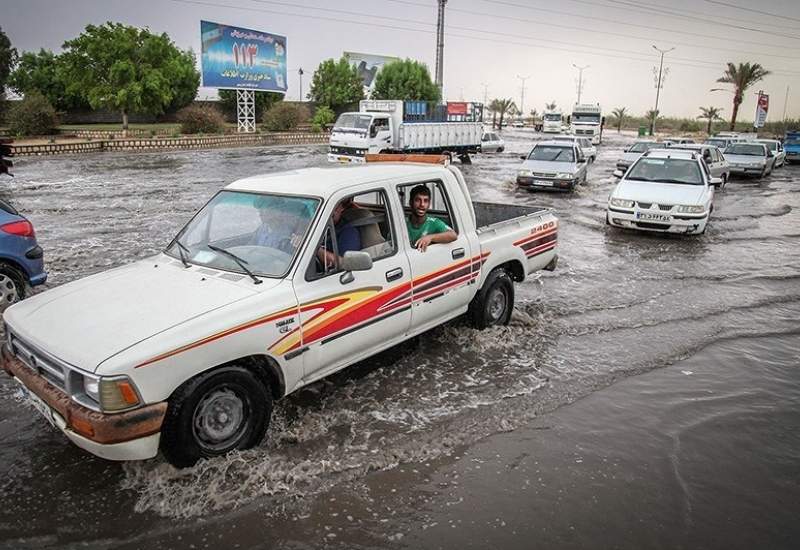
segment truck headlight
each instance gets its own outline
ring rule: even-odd
[[[103,411],[117,411],[131,408],[141,403],[139,395],[131,380],[126,376],[120,376],[111,378],[84,376],[84,390],[87,396],[97,403]]]
[[[701,205],[679,205],[676,212],[683,213],[699,214],[705,212],[705,207]]]
[[[611,198],[609,201],[609,205],[624,208],[633,208],[634,204],[634,201],[617,198]]]
[[[556,179],[573,179],[574,176],[572,174],[568,173],[557,173],[556,175]]]

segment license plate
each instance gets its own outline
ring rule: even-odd
[[[644,220],[658,221],[665,222],[671,222],[671,217],[663,214],[647,213],[638,212],[636,215],[637,219]]]
[[[534,180],[532,185],[541,186],[553,186],[554,182],[553,181],[543,180]]]
[[[341,163],[347,163],[351,162],[351,159],[347,157],[338,157],[338,161]]]
[[[51,426],[56,427],[51,408],[40,398],[35,394],[29,390],[25,386],[21,386],[23,391],[30,400],[34,407],[48,422]]]

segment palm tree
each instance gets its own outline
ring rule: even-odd
[[[513,113],[517,111],[517,107],[512,99],[508,98],[509,99],[502,99],[494,100],[492,103],[496,102],[497,112],[500,112],[499,128],[502,129],[505,115],[513,115]]]
[[[496,126],[496,122],[497,114],[501,111],[500,104],[500,100],[494,99],[489,103],[488,107],[492,114],[492,128],[494,129]]]
[[[730,123],[730,131],[734,130],[739,108],[744,98],[744,94],[748,88],[772,72],[765,69],[758,63],[740,63],[737,68],[735,64],[728,62],[725,74],[716,81],[720,83],[732,84],[734,88],[733,108]]]
[[[555,100],[554,100],[550,103],[546,103],[545,108],[546,106],[546,110],[555,110],[557,106]]]
[[[626,107],[621,107],[613,110],[612,114],[617,120],[617,127],[618,133],[620,133],[622,124],[627,110]]]
[[[646,112],[645,117],[650,123],[650,135],[653,135],[654,125],[656,120],[659,116],[660,112],[659,110],[650,110]]]
[[[538,112],[535,108],[530,111],[530,115],[534,124],[536,123],[536,120],[538,116]]]
[[[700,119],[704,119],[708,120],[707,132],[708,136],[712,134],[712,125],[715,120],[723,120],[720,116],[720,112],[724,109],[711,106],[706,108],[700,106],[701,114],[696,118]]]

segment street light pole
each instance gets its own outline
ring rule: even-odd
[[[584,70],[589,68],[591,66],[587,66],[581,67],[574,64],[573,65],[574,68],[578,69],[579,73],[578,87],[577,98],[577,104],[581,104],[582,87],[583,81],[582,74]]]
[[[436,57],[435,82],[440,91],[440,95],[442,95],[443,85],[443,66],[444,44],[444,26],[445,6],[448,0],[438,0],[437,36]]]
[[[487,107],[488,95],[488,83],[482,81],[481,85],[482,85],[484,89],[483,104],[482,115],[482,119],[485,118],[485,111]]]
[[[658,77],[656,88],[657,88],[656,100],[650,127],[650,136],[654,135],[655,131],[656,120],[658,115],[658,106],[660,95],[660,90],[662,86],[663,66],[664,55],[669,52],[675,49],[674,47],[667,50],[662,50],[653,45],[651,46],[660,53],[660,61]]]
[[[302,79],[304,72],[302,68],[299,68],[298,71],[299,78],[300,92],[300,102],[304,101],[303,100],[303,88]]]
[[[517,78],[521,80],[522,82],[521,94],[520,113],[521,111],[523,118],[524,116],[524,105],[525,85],[525,81],[531,77],[530,75],[522,77],[523,76],[517,75]]]

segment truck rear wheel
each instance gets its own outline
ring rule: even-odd
[[[474,327],[482,330],[495,325],[507,325],[510,320],[514,302],[514,293],[513,282],[508,272],[503,269],[495,269],[488,276],[484,284],[473,299],[468,310],[468,315]]]
[[[262,439],[269,424],[272,408],[271,392],[248,370],[235,364],[195,376],[180,386],[170,398],[166,416],[162,428],[160,444],[162,451],[168,462],[179,468],[191,466],[201,459],[224,455],[234,449],[246,449],[257,445]]]

